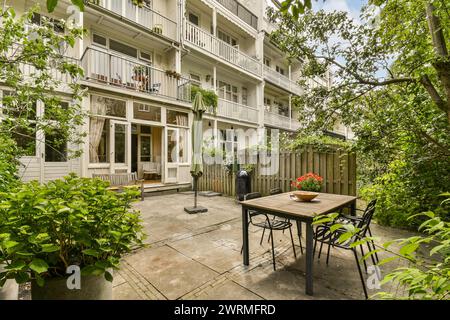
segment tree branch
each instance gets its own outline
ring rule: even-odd
[[[447,112],[447,109],[445,101],[442,98],[432,83],[428,75],[425,75],[421,77],[420,81],[431,97],[433,101],[442,111]]]

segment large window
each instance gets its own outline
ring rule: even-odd
[[[55,130],[51,133],[47,133],[45,137],[45,162],[67,162],[67,141],[63,134],[57,130]]]
[[[15,141],[19,149],[21,154],[25,156],[36,156],[36,128],[35,124],[30,124],[26,127],[16,127],[12,133],[12,137]]]
[[[174,110],[167,110],[167,123],[170,124],[174,125],[187,127],[189,125],[188,122],[188,114],[183,112],[179,112]]]
[[[237,103],[238,103],[239,98],[238,97],[238,90],[237,86],[234,86],[228,83],[221,81],[219,81],[219,98],[220,98]]]
[[[188,130],[183,128],[169,128],[167,132],[168,142],[167,155],[167,159],[169,163],[187,163],[188,161]]]
[[[115,163],[126,163],[126,153],[127,147],[126,149],[127,143],[126,139],[127,135],[126,130],[127,128],[125,124],[115,124],[115,128],[114,135],[115,139],[114,149],[115,159]]]
[[[133,106],[133,117],[136,119],[145,120],[150,121],[161,122],[161,108],[141,103],[139,103],[135,102]]]
[[[122,118],[126,118],[126,101],[100,96],[93,95],[91,101],[91,111],[93,115],[108,116]]]
[[[110,126],[109,119],[102,118],[98,117],[90,117],[90,131],[89,136],[90,146],[90,163],[110,163],[109,152],[109,130]]]
[[[238,44],[237,40],[230,35],[220,30],[218,30],[218,38],[223,41],[230,45],[235,46],[239,45]]]

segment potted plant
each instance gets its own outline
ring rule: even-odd
[[[312,173],[308,173],[296,179],[296,180],[291,183],[291,185],[294,189],[304,191],[309,191],[318,192],[321,190],[323,182],[323,178],[316,174]]]
[[[166,75],[170,76],[168,77],[173,77],[177,79],[177,80],[181,79],[181,74],[180,74],[173,70],[166,70]]]
[[[0,203],[0,264],[6,264],[5,272],[0,273],[0,285],[7,279],[15,279],[18,284],[31,281],[32,299],[112,299],[112,270],[119,267],[120,258],[134,247],[142,246],[143,234],[139,214],[130,207],[140,192],[134,189],[126,189],[119,194],[108,189],[109,183],[96,179],[81,178],[72,175],[43,185],[36,182],[25,183],[14,192],[2,195]],[[75,287],[67,285],[74,280]],[[80,281],[79,286],[75,285],[77,277]]]
[[[216,93],[212,90],[207,90],[197,86],[192,85],[194,86],[191,86],[191,100],[193,101],[198,91],[202,93],[203,101],[206,106],[211,108],[211,113],[215,115],[217,114],[218,101],[218,97]]]

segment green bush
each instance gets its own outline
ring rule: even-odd
[[[18,150],[14,141],[10,138],[5,135],[0,134],[0,192],[6,192],[10,190],[19,184],[18,173],[18,164],[17,158]]]
[[[43,285],[46,278],[65,276],[67,267],[71,265],[78,265],[84,275],[104,275],[106,279],[112,281],[112,276],[106,269],[118,268],[121,255],[131,251],[134,246],[142,246],[143,235],[139,214],[130,207],[140,192],[133,188],[126,189],[121,194],[108,190],[108,183],[97,179],[80,178],[72,175],[63,179],[50,182],[44,186],[34,182],[23,184],[14,193],[3,193],[0,202],[0,264],[6,264],[6,272],[0,273],[0,288],[8,278],[14,278],[19,284],[35,279],[39,285]]]

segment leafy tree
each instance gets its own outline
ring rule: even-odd
[[[302,73],[306,80],[332,72],[334,82],[331,88],[316,86],[312,80],[301,82],[306,88],[305,94],[294,101],[294,107],[299,109],[302,122],[310,124],[304,134],[314,134],[333,127],[334,122],[338,119],[353,129],[357,136],[357,147],[361,154],[366,182],[375,180],[378,192],[366,192],[367,196],[381,196],[391,192],[386,201],[381,203],[379,213],[389,214],[404,211],[407,215],[437,206],[438,200],[434,195],[450,190],[450,60],[448,50],[450,19],[448,1],[412,0],[371,0],[361,13],[360,21],[354,21],[343,12],[305,11],[300,20],[285,12],[289,6],[283,8],[284,13],[273,9],[269,9],[269,17],[279,23],[279,27],[270,37],[293,59],[303,60]],[[391,185],[389,181],[401,182],[401,187],[388,189]],[[383,174],[394,174],[388,179],[384,179]],[[402,190],[401,196],[395,194],[395,190]],[[400,171],[394,162],[402,165]]]
[[[79,133],[78,128],[83,122],[84,115],[80,104],[84,92],[77,80],[84,74],[77,61],[65,57],[66,50],[75,45],[76,40],[82,36],[84,30],[74,27],[66,26],[64,33],[55,32],[55,23],[64,23],[60,21],[53,21],[42,18],[42,25],[32,24],[32,18],[37,7],[21,16],[16,16],[14,9],[10,8],[0,12],[0,21],[2,25],[2,32],[0,36],[0,78],[2,83],[10,89],[3,91],[2,101],[2,120],[0,124],[0,134],[18,140],[31,140],[30,148],[35,147],[34,138],[41,144],[44,135],[58,133],[58,140],[50,147],[56,150],[59,144],[67,141],[74,144],[80,143],[83,135]],[[55,92],[63,85],[67,87],[71,93],[71,101],[66,108],[62,106],[62,97]],[[44,114],[38,114],[36,105],[43,102],[45,109]],[[15,159],[28,150],[20,150],[14,155]],[[79,152],[74,151],[72,155],[77,156]],[[1,149],[0,152],[13,149]]]

